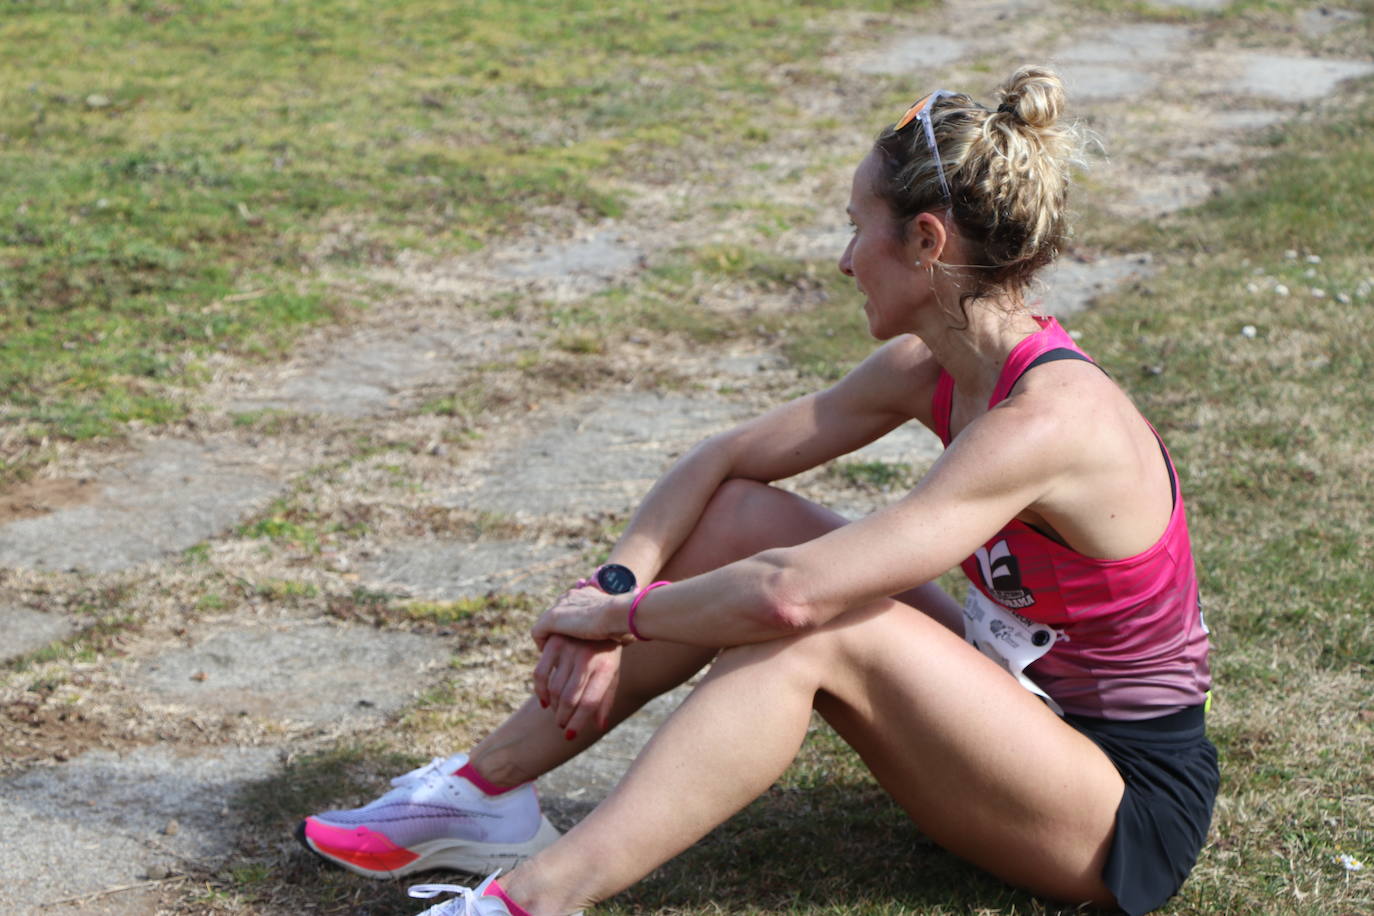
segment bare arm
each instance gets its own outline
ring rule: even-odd
[[[770,640],[821,625],[842,612],[919,586],[959,563],[1005,523],[1056,485],[1064,472],[1065,429],[1051,417],[1009,406],[991,412],[969,427],[908,496],[878,513],[795,547],[765,551],[719,569],[654,591],[642,601],[636,614],[637,628],[646,637],[710,646],[726,646]],[[609,599],[588,595],[585,602],[553,609],[536,627],[536,636],[556,632],[587,638],[626,638],[631,595]]]
[[[611,554],[610,561],[628,566],[643,583],[655,578],[697,525],[708,503],[724,481],[735,477],[765,482],[788,477],[867,444],[916,415],[929,425],[928,407],[938,371],[925,345],[909,335],[886,344],[832,388],[791,402],[699,445],[678,461],[650,491]],[[558,724],[574,731],[594,720],[604,726],[619,658],[617,642],[626,639],[624,631],[611,633],[593,622],[605,611],[625,627],[632,595],[613,599],[592,587],[567,592],[541,619],[533,632],[543,651],[534,673],[535,692],[543,704],[554,704]],[[736,567],[706,585],[708,591],[742,589],[753,567]]]
[[[683,543],[704,512],[706,504],[725,479],[740,478],[769,482],[795,475],[872,442],[928,407],[937,371],[924,345],[909,336],[885,344],[834,386],[819,393],[799,398],[701,443],[677,461],[647,494],[610,556],[610,561],[630,567],[643,583],[651,580]]]

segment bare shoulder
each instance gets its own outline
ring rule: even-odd
[[[1045,403],[1047,399],[1019,396],[1009,398],[973,421],[959,433],[946,451],[948,463],[966,465],[977,470],[977,476],[986,480],[990,485],[1011,484],[1023,485],[1035,480],[1047,482],[1064,468],[1081,449],[1078,437],[1084,428],[1081,420],[1075,421],[1073,410],[1059,410],[1059,403]]]
[[[1140,433],[1150,437],[1149,428],[1132,403],[1110,378],[1089,362],[1066,359],[1039,367],[1019,382],[1007,398],[966,426],[950,447],[964,459],[974,459],[993,478],[1022,481],[1039,480],[1050,488],[1058,478],[1079,478],[1096,467],[1119,466],[1126,455],[1134,452]]]
[[[966,429],[991,455],[983,456],[987,466],[1009,479],[1017,478],[1032,498],[1025,504],[1035,521],[1051,529],[1082,554],[1108,559],[1131,556],[1153,544],[1168,523],[1172,510],[1171,477],[1155,432],[1124,392],[1102,372],[1085,362],[1067,360],[1042,366],[1006,400]]]
[[[1089,457],[1099,454],[1117,438],[1124,445],[1144,433],[1152,439],[1148,425],[1133,403],[1113,380],[1094,364],[1080,360],[1060,360],[1043,365],[1028,373],[1013,389],[1009,397],[993,411],[1014,413],[1018,421],[1039,434],[1063,439],[1065,443],[1080,446],[1089,442],[1095,447],[1079,451]]]

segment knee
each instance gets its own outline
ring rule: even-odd
[[[822,628],[763,642],[723,648],[718,655],[714,667],[727,669],[760,666],[787,673],[790,679],[813,688],[818,687],[828,671],[836,662],[835,639]]]
[[[868,680],[876,667],[886,663],[880,660],[892,647],[923,643],[918,633],[913,639],[912,626],[941,631],[940,624],[908,608],[875,603],[846,613],[818,627],[768,641],[725,648],[717,657],[716,666],[737,667],[763,665],[785,673],[792,682],[810,691],[852,693],[856,685]]]
[[[770,539],[764,535],[766,528],[765,505],[779,492],[767,484],[752,480],[732,478],[723,482],[708,501],[697,527],[697,532],[723,552],[735,556],[748,556],[756,552]]]
[[[706,513],[712,515],[718,514],[731,519],[737,519],[742,515],[746,515],[762,501],[766,500],[777,492],[768,484],[753,480],[741,478],[729,478],[718,486],[707,506]]]
[[[721,483],[709,499],[686,544],[674,558],[672,572],[679,577],[698,574],[771,548],[788,547],[815,538],[846,523],[843,518],[789,492],[755,480],[732,478]]]

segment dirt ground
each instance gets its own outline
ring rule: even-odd
[[[816,136],[799,133],[770,146],[761,163],[701,162],[675,186],[632,188],[634,202],[619,220],[552,233],[537,228],[473,255],[408,258],[347,282],[385,291],[352,323],[311,332],[285,361],[265,368],[222,360],[189,419],[165,430],[134,430],[124,445],[65,447],[40,476],[0,497],[0,657],[29,659],[0,685],[0,910],[14,914],[184,912],[185,876],[218,875],[242,849],[244,825],[228,803],[243,786],[278,775],[291,757],[387,727],[442,682],[488,696],[463,727],[480,730],[519,692],[529,654],[517,629],[483,613],[456,621],[377,610],[423,601],[450,608],[494,594],[548,596],[584,569],[666,463],[697,440],[798,390],[799,375],[766,343],[625,339],[576,360],[556,352],[517,310],[494,318],[490,306],[522,299],[574,303],[632,277],[677,247],[751,239],[751,230],[709,205],[816,159]],[[955,0],[920,16],[836,16],[829,83],[780,87],[809,112],[840,112],[871,75],[910,75],[913,88],[966,87],[985,98],[1009,60],[1051,60],[1066,77],[1075,113],[1102,137],[1110,157],[1096,161],[1090,186],[1108,220],[1143,221],[1222,193],[1237,161],[1263,154],[1255,139],[1339,99],[1341,80],[1374,71],[1368,52],[1342,46],[1340,26],[1356,13],[1313,6],[1284,33],[1256,35],[1244,20],[1120,21],[1048,1]],[[773,240],[781,254],[839,257],[851,162],[778,183],[777,196],[814,214]],[[1090,305],[1094,296],[1153,270],[1150,251],[1110,258],[1078,249],[1045,280],[1045,309],[1062,315]],[[544,788],[553,803],[587,804],[599,797],[672,704],[665,701],[586,761],[551,776]],[[821,470],[794,482],[801,491],[856,516],[882,503],[888,493]],[[924,431],[903,428],[859,457],[925,468],[938,446]],[[480,388],[480,413],[427,410],[436,398]],[[765,300],[741,304],[725,291],[705,308],[785,308]],[[421,753],[445,753],[456,736],[437,733]],[[538,374],[489,367],[538,360]],[[863,138],[835,138],[861,154]]]

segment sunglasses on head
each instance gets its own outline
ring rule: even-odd
[[[945,90],[937,90],[920,99],[912,105],[898,121],[893,128],[894,132],[900,132],[917,120],[922,124],[925,137],[933,159],[937,176],[946,202],[952,202],[952,196],[944,175],[944,171],[931,121],[931,110],[936,102],[942,98],[956,95],[956,93]]]

